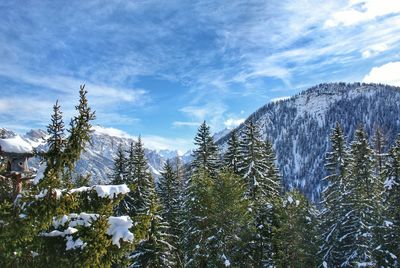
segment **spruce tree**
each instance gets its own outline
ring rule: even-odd
[[[214,141],[211,135],[209,126],[208,126],[205,121],[200,125],[194,143],[197,147],[192,154],[194,158],[192,162],[192,173],[203,169],[209,172],[212,176],[216,175],[219,167],[219,162],[218,149],[214,142]]]
[[[383,235],[382,248],[383,254],[380,265],[397,267],[400,263],[399,261],[400,257],[400,183],[400,135],[399,135],[394,145],[389,152],[385,166],[385,170],[384,174],[386,179],[384,183],[384,209],[382,226],[383,224]]]
[[[344,200],[347,193],[345,189],[349,187],[346,185],[348,177],[348,154],[342,129],[339,123],[336,123],[331,135],[331,148],[326,157],[326,162],[325,166],[328,173],[328,176],[324,178],[324,181],[327,185],[322,194],[322,202],[321,200],[322,209],[320,215],[320,225],[319,227],[321,235],[321,247],[320,254],[323,262],[330,267],[338,266],[345,261],[344,256],[342,239],[344,232],[342,224],[346,221],[346,215],[352,208],[344,204]]]
[[[278,205],[279,207],[278,211],[275,215],[277,224],[273,229],[273,242],[275,253],[273,256],[275,267],[318,267],[318,262],[317,253],[318,249],[317,214],[316,210],[304,196],[304,195],[297,191],[293,191],[286,194],[283,199],[283,202]]]
[[[376,176],[381,176],[383,172],[384,168],[385,159],[385,155],[386,139],[382,131],[378,126],[373,137],[373,141],[374,159],[376,170]]]
[[[272,142],[268,139],[266,139],[264,143],[264,153],[266,169],[266,181],[267,181],[266,185],[268,193],[270,198],[278,198],[282,191],[282,186],[281,179],[279,173],[279,171],[275,164],[276,160],[275,151],[274,153]]]
[[[62,158],[63,151],[65,147],[66,140],[65,135],[64,125],[62,117],[61,106],[59,105],[57,100],[55,105],[53,107],[53,113],[51,117],[51,124],[48,125],[47,130],[49,137],[47,140],[48,150],[46,154],[46,164],[47,164],[45,173],[51,170],[58,172],[62,172],[63,167]]]
[[[369,146],[367,138],[362,128],[358,128],[355,133],[354,141],[351,143],[350,154],[348,188],[344,189],[350,193],[345,196],[344,205],[350,208],[343,223],[344,235],[340,238],[344,243],[345,259],[341,266],[352,265],[358,265],[362,264],[372,266],[376,264],[373,256],[375,247],[375,242],[374,235],[376,226],[379,221],[378,209],[380,197],[379,185],[376,181],[376,178],[373,173],[373,154],[372,150]]]
[[[129,195],[130,201],[130,215],[136,222],[135,235],[138,237],[146,237],[150,222],[150,209],[153,195],[155,194],[154,182],[151,174],[149,170],[141,137],[139,137],[137,142],[133,144],[132,153],[129,157],[128,162],[131,162],[133,170],[128,170],[128,176],[132,176],[133,183],[130,187],[134,191]]]
[[[132,196],[135,189],[133,180],[131,176],[128,176],[129,172],[128,160],[123,149],[122,144],[119,144],[117,154],[114,160],[114,165],[111,184],[126,184],[129,188],[131,192],[127,193],[115,208],[115,214],[119,216],[122,215],[126,215],[133,216],[132,213],[133,201]],[[133,146],[131,144],[131,152]]]
[[[176,260],[175,247],[171,244],[176,238],[171,233],[169,224],[165,221],[161,215],[160,204],[153,190],[151,194],[151,205],[148,214],[149,220],[149,224],[145,239],[141,241],[132,254],[131,253],[130,259],[132,263],[129,267],[151,268],[176,267],[177,263]]]
[[[170,230],[170,234],[174,236],[171,242],[172,246],[176,249],[174,251],[177,261],[177,265],[181,267],[183,259],[181,240],[182,240],[182,234],[180,226],[179,226],[182,219],[181,194],[180,190],[181,188],[180,183],[178,180],[177,172],[175,171],[173,166],[169,159],[167,160],[163,167],[159,181],[158,186],[158,191],[162,206],[161,215],[165,221],[169,224]]]
[[[235,174],[239,174],[239,161],[240,163],[239,156],[239,142],[237,132],[236,130],[233,130],[227,144],[228,144],[227,152],[225,153],[224,160],[225,167],[227,167],[231,169]]]
[[[90,136],[93,131],[91,123],[95,118],[95,112],[93,112],[88,104],[87,95],[87,90],[85,90],[85,85],[81,85],[79,93],[79,104],[74,108],[78,111],[78,115],[73,118],[70,123],[69,135],[64,152],[64,156],[65,165],[69,170],[69,177],[72,174],[76,163],[80,158],[81,153],[85,150],[85,144],[90,143]]]
[[[121,184],[126,183],[126,175],[127,171],[126,170],[127,160],[123,149],[122,144],[119,144],[116,156],[114,159],[114,163],[113,172],[111,176],[112,180],[112,184]]]
[[[253,266],[270,266],[272,261],[271,257],[272,253],[271,246],[271,214],[273,207],[274,198],[279,190],[275,187],[279,187],[272,178],[268,178],[267,172],[269,168],[267,166],[267,158],[265,148],[265,144],[262,140],[260,131],[258,126],[251,121],[247,121],[245,125],[244,133],[240,142],[240,157],[241,161],[239,167],[242,177],[247,185],[247,193],[246,195],[250,202],[249,209],[252,211],[253,219],[252,223],[256,231],[250,241],[247,253],[253,262]]]
[[[210,244],[215,243],[212,239],[215,234],[215,227],[212,223],[213,207],[214,206],[212,189],[215,181],[210,175],[208,170],[202,169],[198,169],[189,179],[185,190],[184,209],[184,220],[183,224],[184,234],[183,244],[184,250],[184,257],[185,267],[207,267],[210,252]]]
[[[219,173],[218,178],[212,188],[212,195],[214,199],[213,214],[214,235],[210,239],[211,244],[208,261],[209,261],[209,267],[226,267],[230,266],[237,267],[248,267],[251,263],[248,258],[243,258],[243,253],[247,245],[248,238],[250,233],[255,231],[251,224],[251,215],[248,210],[249,204],[249,200],[245,198],[246,186],[241,177],[233,173],[232,169],[225,169]]]

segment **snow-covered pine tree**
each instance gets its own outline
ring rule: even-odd
[[[136,221],[135,228],[135,236],[140,237],[146,237],[148,229],[150,225],[150,216],[149,216],[152,198],[154,194],[154,182],[149,170],[141,137],[139,135],[138,141],[134,143],[133,150],[128,159],[132,166],[133,170],[127,170],[127,177],[132,176],[133,183],[130,186],[133,190],[130,195],[130,214],[133,220]]]
[[[172,244],[173,240],[176,239],[171,233],[169,224],[165,221],[161,215],[160,203],[153,189],[151,192],[151,199],[150,208],[148,213],[149,223],[148,229],[146,233],[146,238],[142,240],[131,255],[130,258],[132,264],[128,267],[135,268],[164,268],[175,267],[177,266],[175,248]]]
[[[375,246],[375,241],[374,237],[375,229],[379,221],[378,209],[380,198],[380,193],[379,184],[375,181],[377,180],[373,173],[373,152],[369,145],[364,131],[361,127],[356,130],[354,139],[351,144],[350,155],[348,185],[345,191],[349,193],[345,195],[344,205],[349,205],[350,209],[345,218],[343,224],[343,236],[339,239],[344,242],[345,254],[344,262],[340,265],[345,266],[352,265],[375,266],[374,252]]]
[[[121,184],[126,183],[126,175],[127,171],[126,168],[127,164],[127,160],[125,154],[122,144],[119,144],[116,156],[114,159],[113,170],[111,177],[112,179],[111,183],[114,184]]]
[[[383,172],[384,168],[385,159],[385,155],[386,139],[382,131],[379,127],[377,127],[374,134],[372,142],[373,142],[374,159],[376,172],[376,176],[381,176]]]
[[[132,158],[133,142],[130,147],[129,154],[129,160],[126,156],[122,144],[119,144],[117,154],[114,160],[114,165],[111,184],[115,184],[116,185],[121,184],[125,184],[130,188],[130,192],[124,195],[123,199],[116,205],[114,211],[117,216],[125,215],[134,216],[132,212],[133,204],[133,200],[132,196],[134,193],[135,188],[134,185],[133,176],[127,176],[132,173],[128,172],[131,171],[132,167],[128,165],[129,161]]]
[[[219,167],[219,161],[218,148],[214,142],[210,132],[210,128],[205,121],[200,125],[194,143],[197,147],[192,154],[194,158],[192,162],[192,172],[196,172],[198,170],[204,169],[208,171],[211,176],[215,176]]]
[[[174,251],[176,258],[178,266],[182,266],[183,257],[181,241],[182,241],[182,233],[181,229],[179,225],[182,220],[181,191],[180,193],[181,188],[180,183],[178,180],[177,172],[175,171],[173,166],[170,160],[167,160],[163,167],[163,171],[161,172],[161,176],[158,183],[158,192],[161,202],[162,206],[161,211],[161,215],[165,221],[169,224],[170,230],[170,234],[174,236],[174,237],[171,241],[172,246],[176,249]]]
[[[398,267],[400,263],[400,196],[400,135],[399,135],[394,145],[389,152],[385,166],[385,173],[384,191],[383,195],[384,199],[383,228],[383,241],[382,246],[383,256],[381,257],[380,264],[389,267]]]
[[[233,130],[227,144],[228,144],[228,147],[226,152],[224,156],[224,161],[225,167],[227,167],[231,169],[235,174],[239,174],[239,141],[238,137],[237,132],[236,130]]]
[[[156,194],[155,189],[154,181],[149,170],[141,137],[139,137],[133,148],[132,162],[133,168],[133,177],[134,181],[133,188],[133,194],[129,195],[132,199],[132,217],[136,223],[134,230],[136,237],[140,237],[142,240],[130,257],[132,263],[131,267],[173,267],[175,264],[174,248],[171,243],[173,237],[170,233],[170,228],[167,222],[162,218],[160,208],[160,203]]]
[[[239,146],[240,157],[239,170],[248,187],[248,195],[252,202],[256,202],[258,198],[265,197],[266,192],[264,192],[266,185],[261,185],[266,177],[266,173],[267,169],[266,164],[266,158],[264,154],[264,144],[262,140],[260,131],[258,126],[251,121],[245,123],[245,128],[243,136],[241,138]]]
[[[247,191],[246,195],[250,202],[249,209],[252,211],[253,219],[252,223],[256,231],[253,235],[253,237],[249,242],[248,253],[253,262],[253,266],[261,267],[271,265],[271,245],[270,232],[271,228],[270,224],[270,211],[273,207],[271,203],[273,194],[269,192],[271,185],[267,177],[267,167],[266,162],[265,147],[261,137],[261,133],[258,126],[251,121],[247,121],[245,125],[244,133],[240,141],[240,157],[239,170],[247,186]]]
[[[184,235],[183,243],[184,251],[184,267],[207,267],[208,263],[208,258],[210,253],[210,246],[214,241],[208,239],[213,237],[216,234],[215,229],[212,223],[213,207],[213,186],[215,182],[215,179],[211,177],[208,170],[202,169],[197,169],[188,180],[185,191],[184,206],[184,219],[183,223]]]
[[[276,163],[276,158],[272,143],[268,138],[264,142],[264,153],[266,169],[266,176],[267,184],[266,182],[267,191],[269,195],[270,198],[278,198],[283,190],[282,187],[281,177],[280,177],[278,168],[276,166],[275,161]]]
[[[344,204],[344,197],[346,194],[346,183],[348,171],[348,154],[345,142],[345,138],[340,124],[337,122],[331,134],[331,148],[326,157],[326,169],[329,175],[323,179],[327,185],[322,194],[320,220],[320,225],[319,227],[321,239],[321,246],[320,253],[322,261],[329,267],[334,267],[338,266],[345,261],[343,258],[344,257],[343,246],[341,238],[344,234],[342,225],[345,220],[346,214],[350,208]]]
[[[277,267],[318,267],[318,260],[317,255],[318,247],[317,214],[316,210],[310,202],[306,199],[304,195],[297,191],[293,191],[285,194],[281,203],[276,205],[280,207],[275,215],[277,224],[273,229],[273,243],[275,255],[273,255],[274,263]]]
[[[245,199],[246,185],[240,176],[236,175],[231,169],[227,168],[220,172],[218,178],[215,182],[212,188],[212,197],[214,198],[213,215],[213,222],[215,232],[213,236],[209,238],[210,244],[208,262],[208,267],[248,267],[252,264],[247,257],[243,257],[244,249],[246,248],[249,234],[255,231],[251,224],[251,215],[248,210],[249,204],[248,199]]]

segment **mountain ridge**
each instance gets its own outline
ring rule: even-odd
[[[336,122],[341,123],[349,143],[356,128],[362,124],[370,138],[377,127],[382,128],[387,137],[388,145],[392,144],[396,136],[400,131],[400,87],[379,84],[353,83],[325,83],[314,86],[287,99],[268,103],[258,109],[247,118],[244,123],[240,125],[235,129],[240,135],[244,129],[244,124],[250,120],[261,126],[263,139],[267,137],[273,142],[277,157],[277,164],[283,176],[285,188],[299,188],[312,200],[318,200],[323,185],[321,181],[326,174],[324,168],[324,156],[329,148],[329,138],[331,130]],[[229,133],[215,142],[225,151],[231,133]]]

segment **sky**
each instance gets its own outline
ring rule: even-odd
[[[151,0],[65,1],[50,0],[26,1],[19,0],[11,1],[2,0],[0,4],[0,126],[22,133],[31,128],[45,128],[49,123],[53,104],[59,99],[66,124],[74,114],[80,84],[86,84],[90,106],[96,111],[97,120],[93,123],[114,134],[129,136],[142,135],[145,145],[153,149],[177,149],[182,152],[191,147],[199,124],[205,119],[213,132],[235,127],[259,107],[271,101],[293,95],[313,85],[325,82],[353,81],[378,82],[400,86],[400,0],[269,0],[261,1],[241,0],[219,1],[155,1]]]

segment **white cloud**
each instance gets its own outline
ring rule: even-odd
[[[185,121],[174,121],[173,124],[173,126],[178,127],[196,127],[200,126],[201,122],[197,122]]]
[[[102,105],[117,102],[127,102],[139,104],[148,99],[147,92],[142,89],[132,89],[115,87],[107,85],[103,85],[78,79],[78,78],[60,75],[47,75],[31,73],[17,67],[0,65],[0,75],[8,77],[12,79],[33,85],[43,87],[71,95],[73,94],[77,95],[80,85],[85,84],[94,103]]]
[[[382,65],[378,67],[373,67],[369,73],[364,77],[363,82],[370,83],[380,83],[392,85],[396,86],[400,86],[400,61],[396,62],[390,62],[386,64]]]
[[[400,1],[386,0],[350,0],[347,7],[344,9],[333,13],[330,19],[326,20],[325,27],[335,27],[341,25],[345,26],[349,26],[358,24],[362,22],[369,21],[379,17],[387,15],[392,14],[400,13]]]
[[[225,127],[228,129],[232,129],[238,126],[246,120],[243,118],[236,119],[232,118],[227,119],[224,123]]]

